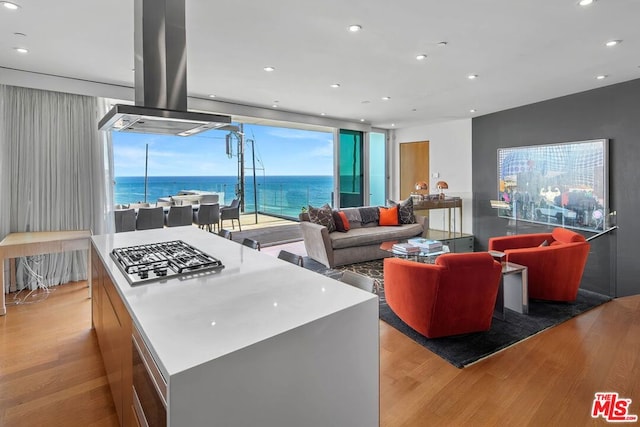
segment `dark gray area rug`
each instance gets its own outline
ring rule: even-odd
[[[544,330],[559,324],[571,318],[611,300],[611,297],[580,289],[576,301],[570,303],[530,300],[528,316],[505,309],[505,319],[493,318],[492,325],[489,331],[432,339],[426,338],[407,325],[389,308],[384,297],[384,290],[382,260],[372,261],[330,269],[305,256],[304,267],[338,280],[343,270],[352,270],[372,277],[378,281],[379,311],[378,317],[419,344],[425,347],[458,368],[464,367],[521,341]]]
[[[244,238],[248,238],[259,241],[262,247],[265,247],[294,242],[302,240],[302,233],[299,223],[291,224],[272,226],[240,231],[236,228],[235,230],[231,229],[233,241],[242,242]]]

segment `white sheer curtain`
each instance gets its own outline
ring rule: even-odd
[[[113,184],[111,145],[109,133],[97,131],[97,123],[106,111],[106,101],[92,97],[0,85],[0,167],[0,194],[2,198],[0,239],[10,232],[74,230],[89,229],[96,235],[113,230],[112,207]],[[49,286],[87,278],[86,255],[81,251],[30,258],[26,262],[44,278],[44,283]],[[37,285],[31,274],[26,273],[23,263],[19,263],[17,274],[18,288]]]
[[[6,137],[5,103],[5,87],[0,84],[0,239],[2,239],[10,232],[10,205],[9,201],[10,199],[9,182],[11,175],[11,171],[9,159],[9,145]],[[4,266],[0,266],[2,268],[0,272],[4,273]]]

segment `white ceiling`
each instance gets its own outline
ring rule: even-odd
[[[405,0],[401,1],[361,0],[214,0],[186,0],[188,76],[188,95],[205,98],[214,93],[219,100],[270,108],[277,99],[279,109],[356,121],[363,119],[377,127],[391,128],[472,117],[629,80],[640,78],[640,0],[599,0],[586,7],[577,6],[577,0]],[[15,12],[0,8],[0,67],[133,87],[133,0],[14,0],[22,7]],[[360,24],[364,30],[352,34],[346,29],[351,24]],[[605,47],[606,40],[623,39],[617,47]],[[13,48],[21,45],[29,49],[29,53],[21,56]],[[427,53],[427,60],[416,61],[416,54]],[[269,74],[263,70],[265,65],[277,68]],[[342,86],[336,90],[329,86],[337,81]],[[477,80],[468,80],[468,74],[478,74]],[[602,81],[594,78],[601,74],[609,76]],[[446,40],[446,47],[436,45]]]

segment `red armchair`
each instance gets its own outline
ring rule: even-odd
[[[528,266],[528,292],[530,298],[558,301],[575,301],[589,252],[590,245],[581,234],[562,228],[556,228],[550,233],[525,234],[490,238],[489,243],[489,250],[503,251],[506,255],[506,261]],[[539,246],[546,241],[549,246]]]
[[[485,331],[490,328],[501,277],[501,265],[485,252],[476,253],[452,253],[439,256],[433,265],[396,258],[388,258],[384,260],[384,287],[386,300],[390,308],[409,326],[424,336],[431,338],[475,332]]]

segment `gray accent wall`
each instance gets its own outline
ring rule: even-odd
[[[497,148],[588,140],[604,138],[609,139],[609,210],[618,212],[612,219],[612,224],[617,224],[620,229],[592,241],[591,250],[582,283],[583,288],[618,297],[640,294],[640,173],[640,79],[605,87],[474,118],[472,122],[472,185],[474,206],[473,227],[477,250],[486,250],[489,237],[513,233],[544,232],[554,227],[509,221],[498,217],[496,211],[490,207],[489,200],[497,198]],[[594,233],[583,233],[587,238]]]

